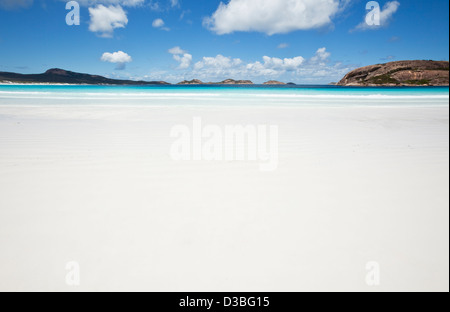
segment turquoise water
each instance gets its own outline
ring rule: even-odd
[[[157,92],[170,93],[174,92],[179,93],[202,92],[251,93],[288,93],[312,95],[317,94],[345,94],[368,95],[380,94],[393,95],[449,95],[449,87],[386,87],[374,88],[352,87],[328,86],[266,86],[262,85],[246,86],[212,86],[208,85],[194,86],[101,86],[58,85],[56,86],[42,85],[0,85],[0,92],[45,92],[74,93],[152,93]]]
[[[0,105],[41,105],[45,104],[54,105],[66,105],[70,104],[89,105],[219,105],[350,105],[429,105],[448,106],[449,96],[449,87],[397,87],[371,88],[327,86],[265,86],[261,85],[247,86],[219,86],[215,85],[189,86],[90,86],[60,85],[56,86],[46,85],[0,85]]]

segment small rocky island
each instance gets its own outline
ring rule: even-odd
[[[180,85],[254,85],[253,81],[247,80],[241,80],[227,79],[223,81],[219,82],[201,82],[203,81],[196,79],[192,79],[194,80],[186,80],[179,83],[177,84]],[[288,85],[288,84],[283,82],[272,80],[269,81],[265,82],[264,81],[263,85]],[[296,85],[293,83],[289,83],[290,86],[291,85]]]
[[[285,85],[287,84],[279,81],[271,80],[269,81],[264,83],[264,85]]]
[[[223,81],[218,83],[218,84],[233,85],[253,85],[253,82],[249,80],[240,80],[228,79]]]
[[[400,61],[363,67],[354,70],[347,74],[337,85],[342,86],[430,86],[449,86],[449,61],[428,61],[418,60],[416,61]]]
[[[188,81],[189,80],[185,80],[183,81],[178,83],[178,85],[203,85],[204,83],[200,80],[196,79],[195,79]]]
[[[210,82],[206,83],[201,81],[202,80],[194,79],[189,81],[185,80],[177,84],[180,85],[253,85],[253,82],[249,80],[239,80],[229,79],[219,82]]]

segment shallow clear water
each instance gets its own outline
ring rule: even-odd
[[[449,87],[418,87],[374,88],[323,86],[266,86],[262,85],[246,86],[212,86],[208,85],[196,86],[86,86],[64,85],[53,86],[49,85],[0,85],[0,105],[32,105],[41,104],[58,105],[62,104],[93,105],[231,105],[329,105],[335,106],[350,105],[428,105],[448,106],[449,98]]]

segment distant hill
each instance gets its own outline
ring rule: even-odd
[[[416,61],[400,61],[374,65],[356,69],[347,74],[337,85],[346,86],[449,86],[449,62],[443,61],[424,61],[418,60]]]
[[[265,81],[264,85],[286,85],[286,83],[281,82],[273,80],[271,80],[266,82]]]
[[[227,79],[223,81],[218,83],[218,84],[235,85],[253,85],[253,82],[249,80],[241,80]]]
[[[45,83],[78,84],[103,85],[167,85],[167,82],[159,81],[141,81],[123,80],[111,79],[101,76],[78,73],[55,68],[56,69],[51,69],[42,74],[21,74],[5,72],[0,72],[0,82],[27,83]]]
[[[197,79],[194,79],[189,81],[185,80],[181,82],[179,83],[177,84],[179,85],[200,85],[204,84],[203,82]]]

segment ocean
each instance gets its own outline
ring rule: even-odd
[[[267,86],[263,85],[245,86],[213,86],[209,85],[193,86],[77,86],[55,85],[0,85],[0,105],[17,104],[81,104],[110,105],[124,104],[137,105],[242,105],[274,105],[278,106],[289,105],[331,106],[350,105],[448,105],[449,93],[449,87],[396,87],[374,88],[327,86]]]

